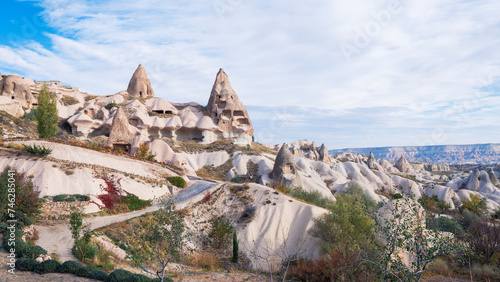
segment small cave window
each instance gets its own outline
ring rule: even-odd
[[[12,96],[11,99],[15,99],[15,96]]]
[[[144,96],[143,95],[141,90],[139,93],[140,97]]]

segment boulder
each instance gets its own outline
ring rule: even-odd
[[[499,183],[499,181],[497,177],[496,176],[495,171],[494,173],[493,168],[490,168],[488,171],[489,179],[490,177],[491,184],[497,186]]]

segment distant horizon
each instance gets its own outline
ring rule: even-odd
[[[14,73],[36,80],[58,80],[93,95],[110,95],[125,89],[138,64],[142,64],[147,72],[156,96],[177,103],[195,102],[206,105],[218,68],[224,68],[234,89],[247,109],[255,129],[256,141],[266,144],[289,143],[299,139],[307,139],[331,148],[358,148],[452,144],[481,144],[500,139],[500,54],[496,47],[500,45],[500,3],[494,0],[476,1],[469,0],[431,1],[378,0],[372,1],[355,0],[350,2],[281,0],[176,2],[151,0],[141,1],[77,1],[5,0],[0,13],[0,73],[5,74]]]

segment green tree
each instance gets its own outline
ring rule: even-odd
[[[233,253],[232,262],[237,263],[238,263],[239,257],[239,245],[237,237],[236,231],[234,231],[233,236]]]
[[[321,239],[323,251],[327,254],[334,252],[338,252],[346,261],[352,255],[363,249],[367,248],[373,241],[374,220],[369,216],[369,212],[373,210],[375,206],[375,202],[366,196],[360,187],[352,187],[344,192],[339,194],[335,203],[331,204],[329,208],[330,212],[317,219],[314,220],[315,224],[311,231],[313,236]]]
[[[73,208],[70,214],[69,223],[69,228],[72,234],[72,237],[75,241],[75,247],[79,249],[80,253],[81,253],[82,259],[81,263],[83,268],[86,249],[90,241],[91,237],[91,231],[89,225],[83,225],[83,213],[81,209]]]
[[[155,214],[156,221],[147,228],[147,234],[143,235],[145,240],[156,245],[157,258],[160,264],[160,269],[155,272],[162,282],[165,276],[165,267],[171,262],[180,262],[183,258],[187,251],[188,252],[192,253],[193,250],[186,243],[194,236],[186,230],[184,220],[185,216],[183,210],[175,210],[174,200],[161,197],[160,202],[160,209]]]
[[[375,230],[381,237],[383,241],[383,246],[379,261],[376,263],[381,269],[383,273],[385,282],[394,277],[400,281],[402,277],[410,281],[418,281],[424,272],[428,264],[439,256],[448,254],[453,250],[457,248],[457,246],[452,238],[445,235],[440,230],[432,230],[426,229],[425,222],[428,215],[421,205],[410,196],[400,199],[391,201],[385,204],[380,210],[376,212],[376,223]],[[411,254],[413,258],[408,265],[404,263],[404,252]]]
[[[0,175],[0,220],[6,215],[8,207],[16,211],[16,215],[18,222],[25,218],[30,218],[38,214],[40,205],[38,202],[39,190],[35,187],[30,179],[23,173],[17,171],[11,167],[7,166]],[[14,202],[9,201],[8,194],[15,195]],[[31,223],[29,221],[24,223]]]
[[[39,137],[44,138],[50,138],[54,136],[57,130],[58,114],[56,105],[57,101],[55,94],[49,93],[48,86],[44,85],[41,90],[38,99],[38,106],[36,114],[37,119],[38,123],[37,128]]]
[[[210,230],[208,236],[211,240],[211,246],[216,250],[221,250],[226,249],[231,240],[231,236],[234,231],[233,225],[231,221],[221,216],[217,216],[210,220],[211,225]]]

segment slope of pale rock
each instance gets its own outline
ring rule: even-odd
[[[180,155],[176,154],[170,147],[167,143],[159,139],[156,139],[149,144],[150,152],[156,155],[155,159],[161,162],[165,162],[170,165],[183,169],[184,174],[189,175],[196,176],[195,170],[191,167],[186,159]]]
[[[233,156],[233,161],[234,167],[233,169],[235,174],[241,175],[245,175],[248,173],[247,168],[247,163],[251,160],[252,162],[257,164],[259,168],[258,173],[259,175],[263,175],[267,174],[271,172],[273,167],[273,161],[265,157],[261,156],[251,156],[240,153],[238,153]],[[232,175],[231,179],[233,177],[236,175]]]
[[[43,141],[21,141],[18,143],[29,144],[34,144],[47,147],[53,150],[49,157],[57,159],[92,165],[93,164],[109,168],[128,173],[130,173],[147,177],[157,177],[160,175],[174,175],[173,172],[168,169],[152,164],[142,162],[110,154],[103,153],[73,146],[49,142]]]
[[[125,108],[132,111],[137,110],[148,113],[147,112],[148,110],[146,106],[143,104],[137,100],[133,100],[133,101],[126,105]],[[148,101],[147,99],[146,104],[147,106],[147,101]]]
[[[22,105],[19,101],[11,99],[10,97],[4,96],[0,96],[0,111],[4,111],[13,116],[18,118],[23,116],[24,115],[24,111],[22,107]]]
[[[386,171],[390,173],[395,173],[400,171],[391,164],[391,163],[384,159],[380,159],[379,162],[379,163]]]
[[[255,198],[254,204],[257,208],[255,218],[249,223],[238,230],[238,237],[241,251],[247,254],[251,261],[254,269],[269,271],[268,267],[264,260],[258,258],[252,254],[262,255],[264,258],[269,254],[276,259],[279,259],[278,253],[284,253],[288,255],[297,254],[308,259],[314,259],[319,257],[321,251],[317,239],[309,235],[308,231],[313,225],[313,219],[322,215],[328,211],[321,208],[301,202],[280,194],[279,195],[273,194],[273,190],[265,186],[254,184],[250,184],[250,190]],[[265,204],[265,200],[270,200],[272,204]]]
[[[52,160],[42,159],[34,160],[31,158],[24,159],[14,155],[0,158],[0,168],[2,169],[7,165],[25,173],[30,177],[34,185],[40,189],[40,197],[46,196],[53,196],[61,194],[81,194],[91,196],[91,200],[100,203],[96,196],[102,193],[100,185],[104,184],[103,180],[96,177],[92,168],[76,166],[73,170],[73,174],[68,174],[60,168],[58,163]],[[169,193],[168,186],[156,187],[152,187],[151,184],[137,181],[130,178],[121,173],[113,173],[112,175],[116,176],[121,179],[121,185],[124,190],[137,196],[142,199],[151,199]],[[94,212],[98,210],[97,205],[88,205],[85,212]],[[134,166],[139,170],[143,167],[143,163],[135,162]]]
[[[125,100],[122,94],[118,93],[117,94],[105,96],[100,96],[102,97],[97,98],[97,103],[104,105],[106,105],[110,103],[114,103],[119,104],[123,103]]]
[[[448,187],[440,185],[430,185],[425,188],[424,192],[427,196],[431,197],[435,195],[437,196],[439,200],[443,200],[448,204],[450,205],[451,209],[455,209],[455,204],[458,204],[460,201],[454,190]]]
[[[230,159],[229,154],[225,151],[218,151],[216,152],[212,152],[192,153],[194,154],[188,153],[176,153],[180,156],[187,160],[190,165],[195,171],[201,169],[204,165],[219,166],[223,164]]]

